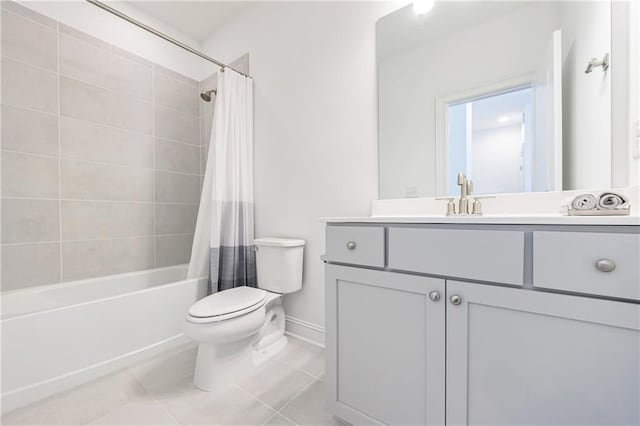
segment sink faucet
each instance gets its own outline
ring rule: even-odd
[[[463,172],[459,172],[457,178],[457,183],[461,188],[461,193],[460,197],[459,202],[458,214],[463,215],[469,215],[469,202],[468,197],[473,190],[473,182],[467,178]]]
[[[465,176],[464,172],[459,172],[457,178],[457,183],[460,187],[460,198],[456,209],[455,197],[437,197],[436,200],[446,200],[448,201],[447,205],[446,216],[462,216],[469,215],[482,216],[482,206],[480,200],[486,198],[494,198],[496,197],[491,195],[481,196],[473,195],[473,201],[470,205],[468,196],[472,196],[473,186],[473,182]]]

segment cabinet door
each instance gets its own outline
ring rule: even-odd
[[[497,425],[638,424],[640,420],[640,305],[581,297],[452,281],[447,281],[447,400],[447,425]],[[455,295],[461,298],[460,304],[453,304],[451,300]]]
[[[353,424],[423,425],[444,423],[445,325],[444,280],[402,274],[332,265],[326,265],[327,368],[330,410],[339,417]],[[437,292],[440,298],[434,302],[429,296],[429,292]]]

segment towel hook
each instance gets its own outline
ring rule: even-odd
[[[593,68],[598,67],[602,67],[603,72],[607,70],[609,66],[609,53],[605,53],[605,54],[601,60],[599,60],[596,58],[592,58],[589,62],[584,72],[587,74],[592,72]]]

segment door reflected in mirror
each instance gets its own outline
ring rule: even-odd
[[[436,2],[430,11],[419,14],[409,5],[380,19],[376,26],[379,112],[379,176],[380,198],[457,195],[456,175],[461,171],[474,181],[475,192],[480,194],[612,187],[612,176],[627,158],[612,159],[612,152],[626,152],[612,145],[612,133],[630,134],[630,101],[611,94],[629,92],[631,54],[634,14],[627,13],[631,3],[605,1],[583,2],[564,2],[475,1],[471,2]],[[598,64],[605,55],[609,55],[609,68]],[[612,123],[612,113],[624,118]],[[613,142],[629,145],[629,139]]]
[[[533,183],[532,156],[532,89],[530,85],[510,91],[486,94],[482,97],[461,102],[447,104],[447,130],[446,141],[447,165],[446,195],[458,195],[457,177],[459,170],[475,179],[475,192],[480,194],[528,192],[532,190]]]

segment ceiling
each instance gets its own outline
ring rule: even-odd
[[[380,19],[377,23],[376,28],[377,46],[376,50],[378,61],[411,49],[417,48],[454,33],[493,19],[527,5],[526,1],[496,1],[482,0],[480,1],[436,1],[432,10],[425,15],[419,16],[414,12],[412,3]]]
[[[185,35],[199,42],[203,42],[222,26],[252,5],[252,2],[236,1],[136,1],[129,0],[124,2],[130,7],[134,8],[143,13],[162,22]]]
[[[533,102],[532,95],[532,89],[528,87],[523,89],[488,97],[473,101],[472,121],[474,130],[484,130],[494,128],[512,126],[521,124],[523,119],[523,113],[527,111],[527,106],[531,106]]]

